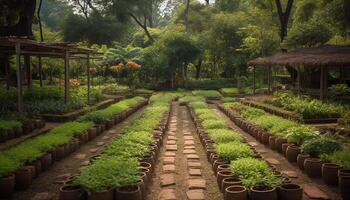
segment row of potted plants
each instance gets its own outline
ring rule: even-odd
[[[94,125],[94,123],[90,121],[83,121],[79,122],[69,122],[52,129],[46,134],[27,140],[19,144],[0,153],[0,196],[9,196],[13,193],[14,189],[21,190],[27,189],[31,184],[33,178],[37,177],[40,172],[48,170],[50,168],[54,161],[58,161],[78,149],[80,144],[85,143],[95,137],[106,129],[108,129],[111,124],[100,124]],[[113,124],[118,123],[132,113],[148,102],[146,100],[137,98],[139,99],[130,99],[120,102],[120,104],[129,103],[127,107],[123,106],[124,111],[118,115],[114,116],[113,120]],[[118,103],[113,106],[119,105]]]
[[[192,91],[192,93],[194,96],[201,96],[207,99],[208,100],[219,100],[223,97],[222,96],[219,91],[213,90],[196,90]]]
[[[302,116],[304,120],[313,119],[336,119],[344,115],[349,111],[349,107],[340,104],[334,103],[329,103],[321,101],[322,100],[312,99],[307,96],[296,96],[291,93],[283,92],[275,92],[272,100],[265,101],[274,106],[280,107],[290,111],[294,111],[298,113]]]
[[[206,151],[209,162],[212,163],[214,173],[217,178],[219,188],[225,195],[225,200],[244,200],[249,199],[254,200],[267,199],[271,200],[276,199],[290,199],[297,200],[302,198],[302,190],[299,185],[291,184],[289,179],[284,179],[281,174],[273,168],[269,167],[265,161],[261,160],[261,156],[257,153],[254,147],[250,147],[239,133],[231,130],[226,123],[207,106],[207,104],[201,101],[197,102],[190,102],[189,106],[192,116],[197,128],[197,132]]]
[[[132,124],[124,129],[121,137],[112,141],[101,154],[95,155],[90,159],[91,163],[90,165],[81,169],[81,173],[62,187],[60,191],[60,199],[69,200],[78,199],[80,195],[86,195],[88,199],[92,200],[99,199],[109,200],[116,199],[141,200],[145,194],[145,191],[151,177],[154,167],[160,146],[162,142],[164,134],[167,129],[170,114],[169,110],[171,101],[173,100],[174,96],[170,94],[158,94],[151,97],[151,105],[145,109],[141,116],[135,120]]]
[[[23,121],[18,120],[14,120],[0,119],[0,143],[5,142],[12,139],[20,137],[33,131],[33,130],[42,128],[45,124],[43,120],[37,119],[26,119]]]
[[[304,170],[309,177],[314,178],[318,178],[322,177],[326,184],[333,185],[340,184],[341,193],[343,197],[347,195],[345,191],[349,189],[349,177],[350,151],[345,148],[342,141],[337,136],[325,134],[320,136],[317,129],[265,113],[264,111],[258,109],[245,106],[238,103],[226,104],[226,106],[219,106],[235,123],[262,143],[269,146],[272,149],[280,152],[286,157],[289,162],[297,163],[300,169]]]

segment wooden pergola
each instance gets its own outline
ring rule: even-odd
[[[343,72],[345,67],[350,67],[350,46],[340,46],[328,45],[324,46],[315,48],[304,48],[296,49],[287,53],[280,53],[273,56],[263,58],[259,58],[249,61],[247,64],[254,67],[253,88],[255,94],[256,85],[255,82],[255,67],[259,66],[266,67],[268,71],[268,89],[269,93],[271,92],[272,76],[272,67],[290,67],[295,69],[297,73],[297,91],[300,95],[301,87],[301,67],[315,68],[319,68],[321,72],[320,75],[320,91],[319,95],[322,100],[326,97],[328,88],[328,84],[327,75],[329,68],[335,67],[339,67]],[[344,77],[344,73],[340,73],[341,77]]]
[[[17,76],[17,104],[18,112],[22,112],[23,108],[22,85],[20,56],[37,56],[39,60],[39,67],[40,85],[42,85],[42,73],[41,58],[44,57],[55,58],[59,58],[64,59],[64,99],[65,103],[69,102],[69,81],[70,77],[69,70],[69,59],[86,59],[87,63],[87,95],[88,103],[90,103],[90,59],[101,59],[100,53],[96,51],[98,50],[79,47],[75,44],[69,43],[53,43],[41,42],[29,39],[25,37],[0,37],[0,54],[6,55],[8,56],[15,55],[15,59]],[[30,64],[28,67],[30,72]],[[8,66],[4,66],[7,68]]]

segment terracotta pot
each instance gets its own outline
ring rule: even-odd
[[[32,172],[30,168],[24,167],[15,172],[15,186],[16,190],[24,190],[29,188],[32,182]]]
[[[141,179],[137,182],[137,186],[138,185],[140,189],[141,199],[145,199],[146,197],[146,186],[143,180]]]
[[[14,130],[15,136],[17,138],[22,136],[23,135],[23,131],[22,127],[16,127],[12,130]]]
[[[306,158],[304,162],[304,168],[307,175],[312,178],[320,178],[322,175],[322,161],[321,163],[320,159],[314,158]]]
[[[276,144],[275,146],[276,137],[271,135],[269,138],[269,145],[270,149],[275,150],[276,150]]]
[[[224,196],[224,200],[247,200],[247,195],[248,193],[245,187],[241,186],[231,186],[226,188]]]
[[[151,173],[153,169],[153,166],[148,162],[140,162],[140,168],[145,168],[150,170]]]
[[[233,173],[229,170],[220,170],[222,171],[218,171],[217,174],[217,181],[219,189],[223,192],[224,192],[223,188],[222,187],[222,183],[224,178],[234,177]]]
[[[217,171],[227,170],[230,171],[231,167],[230,169],[230,164],[221,164],[223,165],[219,165]]]
[[[210,163],[213,165],[215,161],[219,159],[218,155],[216,153],[212,153],[210,159]]]
[[[269,145],[269,138],[271,135],[271,134],[267,132],[263,132],[261,139],[262,139],[262,143],[266,145]]]
[[[350,176],[350,170],[344,169],[340,169],[338,172],[338,176],[340,177],[341,176]]]
[[[95,127],[91,127],[93,128],[88,129],[88,134],[89,140],[91,140],[97,136],[97,129]]]
[[[106,127],[106,129],[111,129],[115,124],[114,125],[114,120],[107,120]]]
[[[116,189],[116,200],[141,200],[141,193],[140,188],[137,184],[136,186],[132,186],[124,187]]]
[[[267,188],[253,187],[251,188],[250,199],[253,200],[277,200],[277,195],[276,188]]]
[[[223,160],[219,158],[219,159],[214,161],[213,166],[214,174],[217,174],[217,169],[219,165],[228,164],[228,161],[224,160]]]
[[[349,200],[350,198],[350,192],[349,194],[350,186],[350,176],[346,176],[342,175],[343,176],[339,176],[339,186],[341,195],[343,200]]]
[[[287,147],[286,153],[286,157],[289,162],[297,162],[297,157],[299,153],[300,155],[301,149],[299,146],[294,145],[291,145]]]
[[[304,163],[305,159],[310,158],[310,155],[309,154],[301,153],[302,154],[298,154],[297,159],[297,164],[301,170],[304,170]]]
[[[81,195],[81,188],[78,186],[69,185],[65,185],[60,188],[59,199],[60,200],[79,200]]]
[[[51,153],[46,153],[48,154],[43,155],[40,160],[41,161],[41,165],[42,171],[46,171],[47,170],[51,167],[52,163],[52,157]]]
[[[303,190],[301,186],[296,184],[283,184],[279,189],[279,199],[284,200],[302,200],[303,198]]]
[[[11,175],[4,177],[0,178],[0,197],[6,198],[10,197],[13,193],[15,186],[15,175],[11,174]]]
[[[98,192],[91,192],[88,196],[88,200],[113,200],[114,198],[114,190],[108,190],[110,191]]]
[[[338,183],[338,171],[342,168],[339,165],[331,163],[324,163],[322,166],[322,178],[324,182],[328,185],[337,185]]]
[[[226,177],[228,178],[224,178],[222,182],[222,191],[225,192],[227,187],[236,185],[237,186],[241,186],[242,184],[242,183],[240,179],[235,177]]]
[[[286,152],[288,147],[292,145],[293,144],[287,143],[283,143],[282,146],[282,152],[280,153],[284,154],[282,155],[286,157]]]
[[[29,169],[31,171],[32,179],[33,179],[38,176],[37,175],[36,169],[34,165],[26,165],[25,167]]]
[[[58,161],[64,158],[65,154],[65,148],[64,146],[61,146],[57,147],[55,151],[56,157],[55,156],[56,160],[57,161]]]
[[[142,178],[144,183],[147,185],[151,179],[152,178],[151,175],[150,169],[142,168],[141,169],[141,173],[140,171],[141,175],[140,175]],[[144,175],[146,176],[143,176]]]
[[[287,139],[281,137],[277,137],[275,143],[276,149],[280,152],[282,152],[282,144],[289,142],[287,140]]]
[[[8,140],[10,140],[14,138],[15,138],[15,133],[13,129],[9,129],[7,130],[8,136]]]

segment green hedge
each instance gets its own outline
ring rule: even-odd
[[[18,121],[14,120],[0,120],[0,131],[5,130],[9,130],[13,128],[18,128],[22,127],[22,123]]]

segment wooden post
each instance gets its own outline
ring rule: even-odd
[[[22,88],[21,73],[20,56],[21,53],[20,48],[21,48],[20,43],[16,43],[15,47],[16,55],[16,61],[17,79],[17,108],[19,113],[22,113],[23,109],[22,111],[23,104],[22,106]]]
[[[89,105],[90,103],[90,56],[91,55],[87,54],[87,99]]]
[[[31,57],[29,55],[25,55],[24,58],[24,62],[26,69],[27,85],[28,88],[31,88],[32,84],[32,78],[31,69],[31,65],[30,60],[31,62]]]
[[[40,55],[38,58],[39,73],[40,85],[41,88],[43,86],[42,73],[42,60]]]
[[[320,68],[321,71],[320,76],[320,100],[323,100],[324,98],[324,68],[322,65]]]
[[[301,76],[300,69],[301,68],[297,67],[297,91],[299,96],[300,96],[301,90],[301,82],[300,84],[301,80]]]
[[[323,96],[324,94],[324,99],[326,99],[328,95],[328,66],[324,66],[324,91]]]
[[[9,56],[6,54],[4,59],[5,61],[4,65],[5,63],[6,82],[6,89],[9,90],[10,88],[10,67],[9,60]]]
[[[253,66],[253,95],[257,94],[256,93],[256,68],[257,67]]]
[[[65,85],[64,98],[65,104],[67,104],[69,100],[69,53],[67,50],[65,53],[64,63],[65,69],[65,79],[64,83]]]
[[[269,65],[267,70],[268,70],[267,74],[268,86],[268,94],[271,94],[271,66]]]

